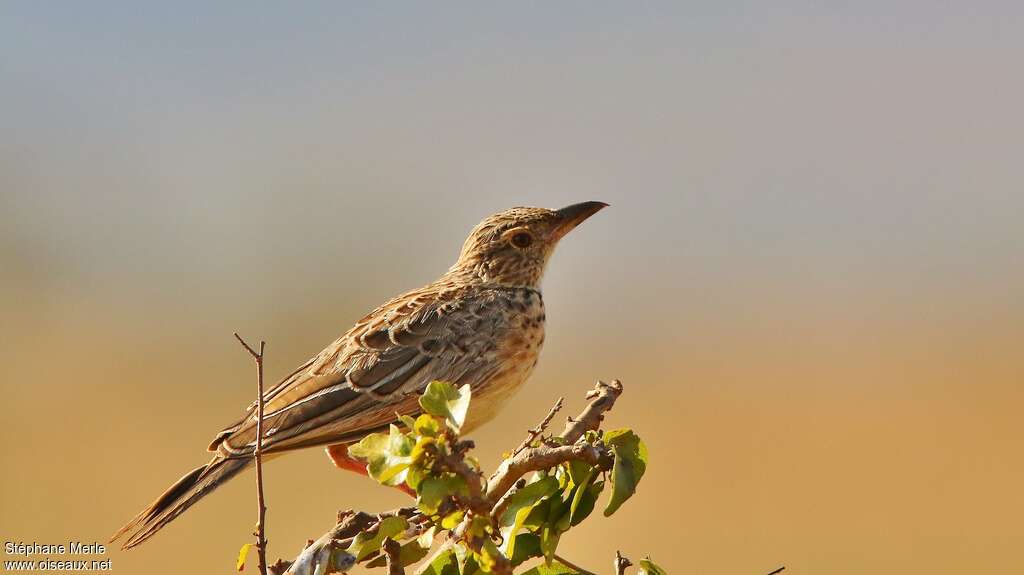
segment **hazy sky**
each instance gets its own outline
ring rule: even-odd
[[[624,511],[623,521],[644,522],[669,509],[679,531],[648,536],[605,520],[568,544],[585,565],[605,567],[615,545],[662,560],[673,572],[756,573],[786,563],[799,573],[1019,571],[1023,429],[1018,419],[1023,383],[1024,201],[1024,4],[1007,2],[704,3],[205,3],[7,2],[0,4],[0,264],[3,270],[0,381],[17,421],[2,432],[4,468],[48,452],[68,431],[32,416],[45,399],[50,417],[86,432],[71,460],[86,464],[81,490],[92,490],[103,509],[76,502],[49,468],[0,480],[0,510],[14,509],[16,538],[103,537],[198,460],[207,439],[249,401],[248,370],[228,336],[235,329],[270,340],[274,378],[314,352],[383,299],[434,278],[452,263],[467,231],[483,216],[508,207],[602,200],[613,205],[564,240],[545,282],[550,337],[539,370],[510,412],[482,433],[491,457],[515,442],[559,393],[574,398],[596,377],[622,377],[628,392],[615,425],[634,425],[652,444],[651,484]],[[249,507],[247,486],[196,508],[152,548],[114,559],[121,573],[160,556],[171,573],[185,564],[169,550],[185,544],[208,563],[232,555],[250,520],[234,535],[212,521]],[[319,505],[276,492],[280,555],[317,531],[344,502],[318,453],[271,470],[301,469],[325,489]],[[180,443],[138,421],[160,421],[168,405],[190,411]],[[130,472],[128,448],[148,473]],[[144,448],[154,444],[174,452],[164,458]],[[658,489],[673,489],[678,499],[658,500]],[[344,479],[346,489],[370,489],[356,479]]]

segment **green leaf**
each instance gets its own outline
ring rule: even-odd
[[[550,521],[549,520],[549,525],[560,533],[567,531],[571,525],[571,519],[568,501],[561,506],[562,515]]]
[[[348,452],[349,456],[367,461],[368,465],[375,458],[386,456],[388,443],[388,435],[381,433],[373,433],[366,436],[357,443],[348,447]]]
[[[571,505],[574,500],[577,493],[585,490],[585,485],[577,485],[569,482],[560,495],[560,503],[561,515],[550,522],[558,531],[563,532],[567,531],[571,525]]]
[[[408,430],[413,430],[415,425],[415,419],[408,415],[403,415],[395,413],[399,420]]]
[[[412,428],[419,436],[435,437],[440,434],[442,429],[441,424],[438,418],[432,415],[424,413],[420,415],[415,421]]]
[[[441,503],[448,497],[455,494],[468,495],[468,487],[462,478],[452,474],[441,477],[426,477],[419,483],[417,507],[427,515],[436,514]]]
[[[422,572],[422,575],[460,575],[460,570],[458,561],[455,552],[452,548],[448,548],[436,556],[425,568]]]
[[[521,575],[578,575],[579,572],[557,561],[555,561],[550,564],[542,563],[522,573]]]
[[[578,460],[572,460],[566,467],[573,487],[569,494],[570,505],[568,513],[559,521],[558,525],[563,531],[567,530],[572,526],[577,525],[591,513],[596,502],[596,497],[600,492],[600,488],[593,490],[592,485],[598,474],[598,469]]]
[[[349,455],[366,461],[368,473],[371,477],[381,483],[388,485],[396,485],[401,483],[405,480],[406,472],[412,461],[411,457],[415,442],[410,436],[401,432],[397,426],[391,424],[388,434],[378,433],[371,434],[365,437],[358,443],[349,447],[348,451]]]
[[[379,549],[385,538],[391,538],[395,539],[408,528],[408,523],[404,517],[392,516],[381,520],[375,533],[371,532],[358,533],[346,551],[355,556],[358,562]]]
[[[547,498],[535,505],[530,511],[526,519],[523,523],[523,526],[531,530],[536,531],[546,524],[551,511],[551,507],[556,498]]]
[[[507,506],[500,519],[500,523],[508,527],[503,532],[505,543],[505,553],[510,556],[515,554],[517,541],[516,536],[526,521],[535,505],[547,497],[555,493],[558,487],[558,480],[551,476],[545,476],[532,483],[528,484],[511,495]]]
[[[402,546],[402,551],[400,555],[400,558],[402,566],[408,566],[417,563],[427,555],[430,549],[430,546],[422,546],[417,540],[413,540]]]
[[[524,533],[514,537],[514,543],[510,543],[507,547],[511,550],[506,554],[514,567],[529,559],[542,556],[542,552],[540,546],[540,538],[537,534],[531,533]]]
[[[559,530],[551,526],[546,526],[541,530],[540,544],[540,548],[547,565],[551,565],[561,534]]]
[[[236,563],[236,569],[240,572],[244,570],[246,559],[249,552],[252,547],[255,545],[251,543],[246,543],[240,549]]]
[[[441,525],[442,529],[454,529],[462,520],[465,513],[461,510],[457,510],[444,517],[441,521]]]
[[[422,480],[426,478],[427,470],[418,465],[411,465],[407,471],[406,476],[406,485],[418,493],[419,488]]]
[[[470,538],[475,537],[480,537],[482,538],[487,536],[491,525],[490,519],[488,517],[478,514],[474,514],[470,516],[470,521],[465,531],[465,535]]]
[[[432,547],[434,540],[436,532],[436,526],[432,526],[417,537],[417,542],[423,547],[428,549]]]
[[[611,477],[612,493],[604,510],[604,516],[610,516],[628,499],[635,493],[636,488],[646,469],[648,458],[647,448],[640,438],[630,429],[619,429],[604,433],[604,442],[611,447],[615,457]]]
[[[566,468],[569,478],[573,483],[578,485],[584,483],[591,474],[594,468],[585,462],[577,459],[573,459],[566,464]]]
[[[455,553],[458,564],[463,575],[467,575],[474,570],[478,570],[475,561],[472,561],[471,569],[467,573],[466,565],[472,558],[472,552],[465,544],[455,544],[453,549]]]
[[[509,498],[508,503],[500,519],[502,525],[512,525],[516,515],[522,510],[531,508],[544,498],[554,493],[558,487],[558,480],[552,476],[546,476],[538,480],[528,484],[514,493]]]
[[[411,565],[419,561],[426,556],[430,549],[429,545],[425,546],[420,543],[418,539],[414,539],[404,544],[400,547],[399,562],[403,567]],[[372,568],[386,566],[386,556],[382,554],[365,565]]]
[[[417,439],[410,456],[411,463],[406,474],[406,482],[408,486],[414,490],[418,490],[419,483],[426,477],[430,475],[433,464],[432,455],[438,440],[432,437],[420,436]]]
[[[584,520],[591,514],[602,491],[604,486],[604,481],[599,481],[586,486],[581,486],[574,496],[571,506],[569,517],[571,526],[576,526]]]
[[[436,380],[429,384],[419,400],[420,405],[426,413],[446,419],[450,427],[456,431],[460,430],[465,420],[471,398],[470,386],[467,384],[457,389],[450,383]]]
[[[563,466],[558,466],[554,471],[555,475],[559,480],[559,489],[565,489],[571,487],[573,484],[573,482],[570,475]]]
[[[485,536],[482,543],[481,552],[477,554],[479,566],[483,572],[491,572],[497,563],[498,559],[504,557],[490,538]]]
[[[478,573],[482,573],[483,569],[479,562],[477,561],[475,553],[467,553],[463,558],[463,562],[461,568],[461,575],[474,575]],[[462,549],[462,546],[457,547]]]
[[[661,567],[652,561],[649,556],[644,559],[639,561],[639,569],[636,575],[667,575],[667,572]]]
[[[554,528],[560,533],[568,528],[568,518],[570,503],[571,502],[568,498],[569,494],[563,491],[560,496],[549,498],[550,504],[548,510],[548,515],[545,522],[545,526]],[[567,487],[566,491],[571,491],[571,487]],[[564,517],[564,525],[559,525],[562,521]]]
[[[314,571],[314,575],[321,575],[326,572],[334,573],[336,572],[343,573],[349,571],[356,563],[356,557],[353,555],[341,549],[329,549],[327,560],[323,562],[317,562]]]

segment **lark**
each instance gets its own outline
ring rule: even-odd
[[[363,465],[347,456],[347,446],[396,422],[397,415],[419,415],[418,396],[430,381],[445,380],[458,386],[469,384],[474,398],[464,428],[470,430],[491,419],[506,400],[521,387],[534,369],[544,341],[545,309],[539,286],[547,263],[559,241],[570,231],[608,204],[590,201],[555,210],[521,206],[487,217],[471,231],[455,264],[436,281],[392,299],[359,320],[350,330],[264,393],[263,450],[265,459],[301,448],[325,447],[336,467],[366,473]],[[218,433],[207,449],[214,453],[212,460],[186,474],[113,536],[112,542],[126,535],[124,550],[141,544],[210,492],[253,463],[257,417],[254,402],[241,420]]]

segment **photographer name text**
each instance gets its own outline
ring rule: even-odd
[[[8,541],[3,544],[6,555],[20,555],[24,556],[37,555],[98,555],[107,553],[107,548],[102,544],[98,542],[87,543],[79,541],[69,541],[68,543],[46,544],[35,542],[18,542]]]

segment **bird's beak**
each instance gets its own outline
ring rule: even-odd
[[[607,206],[607,203],[595,201],[588,201],[567,206],[555,211],[556,216],[556,221],[549,237],[551,241],[557,241],[585,220]]]

